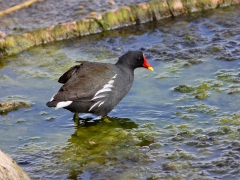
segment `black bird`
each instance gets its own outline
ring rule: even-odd
[[[58,82],[64,84],[60,89],[51,99],[46,105],[49,107],[64,108],[74,113],[75,113],[74,117],[78,117],[78,113],[91,113],[98,116],[106,116],[123,98],[129,91],[133,83],[134,77],[134,69],[136,68],[143,67],[153,71],[153,69],[146,59],[144,54],[139,51],[130,51],[120,57],[116,64],[104,63],[81,61],[80,64],[72,67],[59,78]]]

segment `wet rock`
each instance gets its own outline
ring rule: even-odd
[[[16,101],[14,102],[1,102],[0,105],[0,115],[4,115],[9,114],[7,113],[14,110],[18,110],[20,108],[26,108],[31,107],[31,104],[27,102]]]
[[[186,85],[182,84],[184,85],[180,85],[174,88],[174,91],[178,91],[183,93],[190,92],[196,89],[195,88],[194,86]]]
[[[116,3],[112,0],[111,0],[107,2],[109,3],[107,4],[113,5]]]
[[[7,36],[4,32],[0,31],[0,38],[5,38]]]
[[[15,161],[5,154],[0,150],[0,179],[3,180],[30,180],[30,178],[27,174],[27,173],[22,170],[21,167],[19,167]]]

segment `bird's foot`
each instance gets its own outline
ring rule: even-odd
[[[107,123],[111,123],[111,121],[108,116],[102,116],[103,121],[105,121]]]
[[[78,125],[79,125],[79,120],[80,118],[78,113],[74,113],[73,118],[75,124]]]

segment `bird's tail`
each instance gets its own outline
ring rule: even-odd
[[[46,103],[46,106],[51,107],[56,107],[59,102],[57,101],[50,101]]]

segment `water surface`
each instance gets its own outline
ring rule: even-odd
[[[99,34],[42,46],[35,47],[16,56],[0,60],[0,91],[1,101],[7,101],[16,100],[29,102],[33,104],[30,108],[13,111],[4,116],[0,116],[0,139],[1,149],[12,156],[27,173],[34,179],[202,179],[238,179],[240,170],[239,160],[240,156],[240,115],[238,98],[240,90],[239,77],[240,43],[240,18],[239,6],[235,6],[156,22],[120,29]],[[56,110],[48,108],[44,105],[61,86],[57,81],[58,77],[78,60],[84,60],[115,63],[118,57],[129,50],[140,50],[144,52],[148,60],[154,68],[154,73],[143,68],[135,70],[135,81],[131,90],[128,94],[109,115],[109,121],[99,119],[83,121],[77,126],[72,122],[72,113],[62,109]]]

